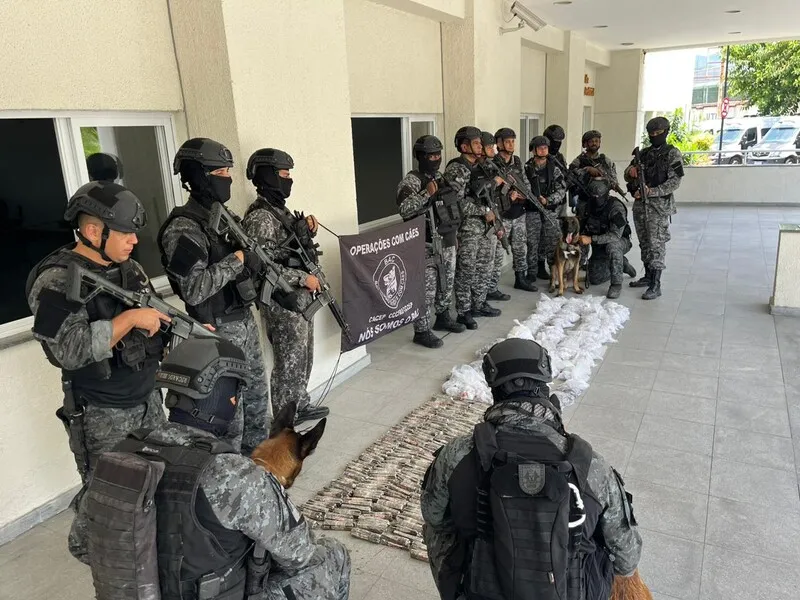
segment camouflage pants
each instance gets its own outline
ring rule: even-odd
[[[241,449],[242,454],[247,455],[268,436],[270,422],[268,400],[268,388],[265,369],[265,363],[262,352],[257,324],[252,313],[248,310],[244,319],[216,325],[217,333],[237,346],[243,351],[249,364],[249,373],[251,380],[242,396],[242,401],[244,416]]]
[[[76,512],[68,537],[68,547],[71,554],[80,561],[88,564],[88,549],[86,541],[87,527],[86,507],[83,500],[88,480],[100,454],[110,450],[126,437],[130,432],[143,428],[155,428],[166,420],[160,390],[156,389],[151,394],[146,403],[132,408],[99,407],[92,405],[86,406],[83,426],[85,444],[89,459],[89,469],[85,469],[82,461],[73,449],[83,485],[72,501],[70,506]]]
[[[273,302],[267,306],[261,309],[269,341],[272,345],[274,363],[270,378],[273,415],[277,414],[283,406],[294,400],[299,411],[305,408],[311,400],[307,388],[313,364],[314,350],[314,338],[313,323],[307,321],[301,314],[284,309]]]
[[[527,270],[527,232],[526,215],[524,214],[517,218],[503,220],[511,249],[513,264],[513,270],[516,272]],[[490,291],[497,290],[499,283],[506,254],[501,244],[498,241],[494,257],[494,261],[491,279],[489,286]]]
[[[317,544],[315,552],[308,564],[299,570],[288,573],[278,570],[270,571],[263,599],[269,600],[345,600],[349,597],[351,564],[348,550],[343,544],[331,538],[320,537],[316,540]]]
[[[459,234],[459,244],[457,252],[456,272],[454,288],[457,312],[461,316],[485,303],[493,262],[492,246],[498,239],[493,235],[485,234],[486,223],[483,218],[468,217],[462,224]]]
[[[527,243],[527,269],[537,271],[539,261],[552,265],[554,261],[555,250],[561,235],[557,217],[558,211],[547,211],[554,219],[545,218],[538,210],[534,209],[526,213],[528,238]]]
[[[604,283],[610,280],[611,284],[622,284],[625,255],[633,246],[629,238],[621,238],[623,239],[602,245],[593,244],[592,253],[587,266],[587,276],[591,285]]]
[[[413,324],[414,332],[423,332],[431,330],[431,309],[433,308],[436,314],[448,311],[452,301],[456,264],[456,246],[450,246],[442,248],[442,267],[444,271],[445,287],[441,288],[439,284],[439,278],[436,268],[431,266],[426,266],[425,273],[425,296],[426,305],[424,310]],[[431,248],[426,248],[426,260],[432,256]]]
[[[669,220],[672,213],[672,204],[670,196],[663,198],[647,198],[647,219],[645,219],[644,205],[641,200],[635,200],[632,210],[635,227],[641,253],[641,260],[645,267],[658,270],[665,270],[666,243],[671,239],[669,228]]]

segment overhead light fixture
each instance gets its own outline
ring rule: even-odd
[[[738,14],[742,12],[741,10],[736,9],[734,10],[728,10],[724,12],[727,14]]]
[[[537,32],[548,24],[545,21],[533,13],[529,9],[516,0],[510,7],[510,11],[513,16],[519,18],[520,22],[517,27],[505,28],[500,27],[500,33],[502,34],[517,31],[527,25]]]
[[[743,32],[739,31],[731,31],[733,32],[728,32],[729,35],[739,35]]]
[[[570,0],[560,0],[554,2],[554,5],[571,5],[573,2]]]
[[[608,28],[608,25],[596,25],[592,27],[594,28],[601,29]]]
[[[632,42],[624,42],[620,44],[623,46],[632,46],[635,44]]]

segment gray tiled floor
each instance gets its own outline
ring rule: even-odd
[[[644,541],[642,572],[658,600],[794,600],[800,587],[800,499],[797,480],[800,463],[800,319],[772,318],[767,311],[780,221],[800,222],[800,211],[781,208],[680,207],[673,224],[661,299],[647,303],[625,286],[621,301],[632,309],[631,319],[597,369],[586,397],[564,413],[569,429],[585,435],[623,474],[633,494]],[[307,499],[384,431],[437,390],[453,365],[473,360],[475,349],[505,334],[515,320],[531,313],[538,295],[516,291],[499,319],[481,319],[479,330],[446,337],[443,349],[428,352],[410,344],[411,331],[401,331],[370,344],[373,365],[328,395],[332,414],[323,441],[291,493],[299,503]],[[93,597],[88,571],[69,557],[64,544],[70,515],[62,514],[0,549],[0,600],[24,598],[68,600]],[[427,565],[411,560],[405,552],[377,546],[337,533],[352,552],[354,600],[437,597]],[[589,293],[603,293],[606,288],[597,286]],[[637,250],[630,255],[639,268]]]

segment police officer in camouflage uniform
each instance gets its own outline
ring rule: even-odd
[[[666,243],[670,240],[669,227],[672,215],[676,213],[674,193],[679,187],[684,174],[682,154],[678,149],[667,142],[670,124],[665,117],[655,117],[648,122],[646,127],[651,145],[640,152],[644,173],[639,173],[633,162],[629,165],[624,174],[629,190],[634,194],[633,217],[645,271],[644,276],[638,280],[630,283],[631,287],[647,287],[641,298],[648,300],[661,296],[661,273],[665,268]],[[638,181],[639,176],[644,176],[646,199],[640,197]]]
[[[296,288],[295,296],[300,300],[298,308],[305,308],[311,301],[311,292],[320,290],[320,284],[316,276],[305,271],[300,263],[293,260],[286,243],[288,238],[298,226],[305,229],[304,235],[316,236],[318,225],[313,216],[308,216],[304,222],[286,208],[286,201],[290,194],[293,181],[289,171],[295,166],[292,157],[283,150],[264,148],[255,152],[248,161],[247,176],[257,188],[258,197],[246,212],[243,224],[247,233],[259,243],[273,262],[281,267],[282,276],[290,286]],[[298,408],[297,422],[322,418],[329,413],[328,407],[311,407],[307,388],[313,364],[314,344],[314,326],[300,312],[289,310],[278,304],[273,297],[267,305],[260,307],[269,339],[273,348],[274,363],[271,375],[271,397],[273,414],[277,414],[287,403],[294,402]]]
[[[166,389],[170,420],[144,436],[145,453],[161,446],[205,449],[211,453],[201,465],[194,493],[181,495],[168,505],[158,503],[170,490],[160,487],[161,495],[156,495],[156,508],[180,518],[159,520],[159,524],[171,523],[167,530],[160,526],[156,533],[159,559],[159,576],[162,593],[180,591],[181,597],[225,600],[244,599],[246,591],[248,600],[283,600],[290,597],[299,600],[345,600],[349,595],[350,561],[348,550],[337,540],[316,536],[286,492],[301,469],[296,465],[290,480],[270,472],[263,465],[220,445],[220,439],[236,443],[229,433],[229,424],[235,417],[243,384],[249,380],[249,361],[238,347],[224,340],[189,339],[170,352],[158,373],[159,382]],[[324,429],[324,422],[305,435],[288,432],[283,427],[291,428],[292,414],[284,424],[283,414],[277,414],[269,436],[287,452],[286,461],[299,464],[314,451]],[[254,569],[253,554],[258,551],[265,552],[264,567]],[[296,438],[292,444],[282,444],[282,435]],[[177,480],[184,483],[189,475],[184,469]],[[162,481],[172,482],[168,466]],[[245,590],[245,570],[249,589]],[[197,590],[208,590],[204,596]]]
[[[482,596],[480,586],[492,583],[499,574],[492,558],[479,552],[482,544],[493,535],[494,547],[498,547],[498,529],[487,531],[478,519],[482,501],[479,490],[485,485],[479,474],[485,469],[478,429],[487,430],[479,424],[474,435],[456,438],[438,450],[423,482],[421,508],[425,524],[423,530],[433,576],[442,600]],[[494,405],[487,410],[484,418],[501,451],[507,449],[508,457],[519,456],[528,461],[563,461],[578,442],[564,430],[558,398],[549,395],[548,384],[551,380],[550,360],[546,350],[533,341],[512,338],[498,343],[484,357],[483,369],[494,398]],[[601,580],[604,570],[612,570],[620,578],[634,575],[640,558],[642,543],[622,479],[606,460],[582,441],[587,464],[585,486],[580,489],[585,513],[580,544],[584,552],[582,580],[584,584],[581,595],[558,596],[582,599],[603,597],[594,592],[611,582]],[[524,573],[537,567],[536,561],[521,561],[505,567]],[[550,532],[542,529],[543,522],[532,522],[542,513],[527,514],[535,531]],[[502,481],[498,465],[494,465],[490,487]],[[542,585],[548,579],[530,578],[531,585]],[[502,484],[520,486],[523,478],[520,474],[518,479]],[[526,536],[518,530],[519,538],[531,542],[537,535]],[[519,514],[530,509],[517,504]],[[533,485],[537,479],[529,479],[526,484]],[[609,564],[609,552],[614,561]]]
[[[424,135],[415,141],[413,148],[414,156],[418,163],[418,169],[410,171],[399,183],[397,189],[398,211],[405,221],[424,214],[426,225],[426,266],[425,273],[426,309],[414,323],[414,343],[431,348],[439,348],[444,342],[431,331],[430,310],[435,308],[436,318],[433,329],[460,333],[466,330],[464,324],[455,322],[450,313],[455,274],[457,233],[462,219],[457,195],[445,183],[439,170],[443,147],[441,141],[433,135]],[[433,235],[440,236],[442,249],[440,258],[434,255]]]
[[[545,211],[551,215],[546,219],[536,207],[530,206],[526,207],[527,245],[527,279],[531,281],[548,275],[544,265],[554,263],[554,253],[561,233],[557,218],[560,210],[566,199],[566,185],[563,172],[557,164],[556,159],[549,154],[550,141],[545,136],[535,136],[529,145],[531,156],[525,166],[526,175],[532,190],[532,197],[537,199]]]
[[[548,141],[549,154],[550,158],[561,171],[565,178],[568,170],[566,161],[561,149],[565,135],[565,131],[562,126],[555,124],[551,124],[545,128],[542,134]],[[548,244],[549,237],[542,233],[539,239],[539,248],[537,277],[550,281],[550,275],[545,267],[552,258],[552,252],[548,252],[549,245]],[[560,208],[555,212],[560,213],[562,209]],[[532,280],[536,279],[528,277]]]
[[[56,413],[65,425],[81,479],[85,486],[100,453],[111,448],[133,429],[154,426],[164,421],[161,395],[154,387],[156,370],[168,340],[160,332],[163,322],[170,321],[167,316],[152,308],[130,309],[112,296],[102,293],[83,304],[67,298],[67,267],[73,263],[92,271],[128,290],[155,292],[141,266],[129,257],[138,241],[137,234],[146,224],[146,213],[141,201],[123,186],[107,181],[96,181],[80,187],[69,201],[64,218],[75,227],[78,241],[61,248],[44,259],[32,269],[26,285],[26,296],[34,318],[33,332],[51,363],[61,369],[65,393],[64,407]],[[68,538],[70,551],[78,560],[86,561],[85,522],[82,488],[71,504],[77,515]],[[90,291],[82,289],[82,297]]]
[[[494,161],[497,156],[497,148],[495,136],[486,131],[481,131],[482,156],[478,160],[471,185],[474,193],[497,212],[502,218],[508,196],[503,197],[501,190],[502,180],[499,167]],[[480,296],[476,301],[479,306],[485,304],[490,290],[498,291],[494,296],[502,301],[510,300],[510,296],[500,293],[493,279],[498,260],[502,268],[504,252],[504,244],[498,241],[509,234],[504,221],[499,231],[493,230],[498,218],[495,218],[492,228],[481,238],[478,253],[478,262],[482,264],[488,261],[487,284],[482,287]],[[474,316],[495,316],[477,314]],[[507,238],[502,241],[507,244]]]
[[[216,202],[226,203],[230,199],[232,155],[224,145],[207,138],[193,138],[184,143],[175,155],[174,173],[179,174],[183,185],[190,193],[186,205],[174,208],[160,230],[157,239],[163,264],[173,290],[185,303],[188,314],[203,323],[212,323],[218,334],[241,348],[249,360],[253,382],[243,396],[244,426],[242,453],[249,453],[266,437],[269,426],[268,390],[258,328],[250,307],[255,299],[254,274],[261,273],[262,265],[255,253],[239,250],[227,240],[209,229],[210,210]]]
[[[601,140],[602,136],[600,132],[595,130],[591,130],[584,133],[582,137],[582,144],[584,151],[569,164],[569,171],[574,174],[579,183],[574,191],[578,194],[578,204],[589,202],[586,185],[591,178],[607,178],[610,190],[619,184],[615,164],[604,154],[600,153]]]
[[[588,199],[579,206],[578,217],[581,223],[581,244],[585,246],[591,245],[592,251],[587,267],[587,278],[592,285],[604,283],[610,280],[610,286],[606,294],[608,298],[615,299],[620,296],[624,272],[632,277],[636,277],[636,272],[624,256],[632,247],[630,236],[631,232],[627,217],[627,209],[622,200],[609,195],[610,188],[606,178],[598,177],[589,180],[585,187]]]
[[[485,255],[479,257],[479,249],[486,234],[486,226],[494,221],[494,215],[486,204],[475,195],[473,186],[476,182],[475,175],[478,160],[482,155],[481,131],[477,127],[465,126],[457,131],[454,140],[456,149],[460,152],[460,156],[452,160],[447,164],[443,177],[448,186],[457,193],[464,217],[458,235],[457,262],[454,288],[456,299],[457,321],[473,331],[478,326],[474,316],[498,316],[501,312],[484,301],[492,264]],[[478,303],[479,297],[484,299],[482,303]]]
[[[527,233],[525,199],[523,195],[516,190],[512,190],[500,196],[504,201],[502,216],[504,224],[509,236],[509,243],[511,248],[515,278],[514,288],[534,292],[538,289],[533,282],[527,279]],[[501,177],[510,172],[514,174],[518,182],[525,187],[525,192],[530,196],[531,190],[520,158],[515,155],[516,135],[513,129],[505,127],[498,130],[495,135],[498,152],[494,159],[499,168]],[[499,291],[498,286],[503,263],[503,252],[496,252],[489,294],[487,298],[493,300],[509,300],[510,296]]]

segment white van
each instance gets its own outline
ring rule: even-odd
[[[753,117],[726,121],[722,133],[722,153],[710,154],[711,164],[744,164],[744,155],[743,151],[755,146],[761,141],[778,119],[774,117]],[[718,150],[720,146],[720,132],[718,131],[711,146],[710,150]]]
[[[782,119],[771,128],[760,143],[753,147],[753,151],[748,156],[748,164],[800,164],[800,117],[788,117]]]

